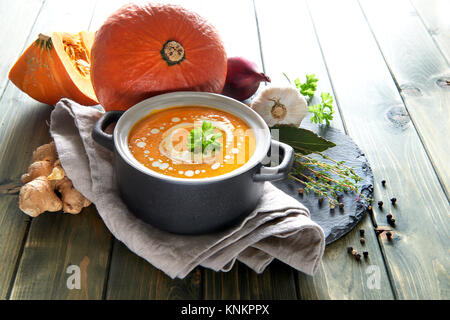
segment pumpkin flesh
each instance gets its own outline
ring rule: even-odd
[[[95,34],[91,32],[81,32],[77,34],[73,34],[62,32],[55,32],[50,36],[40,34],[37,40],[27,48],[27,49],[17,61],[10,71],[9,75],[9,79],[20,89],[36,100],[50,105],[54,105],[62,98],[68,98],[84,105],[93,105],[98,104],[90,79],[90,52]]]
[[[226,76],[227,58],[223,44],[215,28],[197,14],[175,5],[142,5],[130,4],[121,8],[106,20],[105,24],[97,31],[91,54],[92,63],[91,80],[99,101],[106,110],[124,110],[145,99],[163,93],[175,91],[200,91],[220,93],[224,85]]]

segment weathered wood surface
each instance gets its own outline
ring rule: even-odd
[[[59,213],[43,215],[33,219],[13,287],[11,292],[10,299],[101,299],[106,282],[106,267],[108,262],[111,239],[102,221],[96,212],[95,207],[91,206],[79,214],[74,216]],[[79,289],[70,290],[67,281],[71,283],[69,278],[73,273],[71,265],[79,267],[81,279]]]
[[[437,173],[443,188],[449,199],[450,187],[450,165],[448,160],[450,145],[450,107],[450,83],[445,85],[445,81],[450,81],[450,70],[449,65],[432,39],[418,16],[412,14],[414,9],[407,0],[399,1],[380,1],[376,2],[364,0],[360,2],[370,26],[397,85],[400,89],[407,111],[420,137]],[[398,114],[394,112],[390,115],[390,120],[400,126],[407,115]]]
[[[232,270],[226,273],[219,273],[210,271],[206,272],[203,281],[204,299],[229,299],[233,300],[237,299],[254,300],[265,299],[286,300],[296,299],[297,295],[295,285],[295,277],[291,268],[280,262],[274,261],[263,273],[257,274],[242,263],[236,263]]]
[[[387,241],[385,237],[380,237],[379,241],[385,258],[387,268],[396,298],[418,299],[447,298],[449,293],[447,248],[449,227],[448,222],[449,204],[414,125],[409,119],[403,102],[387,66],[367,23],[359,5],[356,1],[348,0],[338,2],[332,1],[308,1],[310,10],[339,105],[346,124],[347,131],[365,151],[370,160],[376,178],[375,201],[383,200],[385,204],[382,210],[375,209],[373,216],[376,225],[381,226],[386,225],[386,214],[391,211],[397,220],[393,241]],[[404,114],[403,125],[398,126],[391,116],[393,111],[397,114]],[[398,199],[396,206],[391,206],[389,200],[392,196]],[[384,178],[388,183],[384,189],[380,182]]]
[[[112,258],[105,299],[114,300],[118,299],[122,300],[131,299],[135,300],[150,299],[201,299],[201,269],[198,268],[193,271],[184,279],[172,279],[129,250],[125,245],[117,240],[115,240],[112,253]]]
[[[0,138],[0,161],[1,165],[0,172],[0,265],[0,299],[6,299],[23,244],[23,239],[29,224],[30,219],[18,212],[16,192],[14,190],[18,187],[17,178],[10,175],[13,164],[10,165],[5,158],[6,149],[2,146],[10,139],[10,131],[7,125],[10,118],[5,115],[6,102],[0,104],[0,129],[1,133]],[[32,27],[44,1],[32,1],[14,2],[3,0],[0,3],[0,13],[8,12],[8,15],[3,15],[0,21],[0,42],[9,44],[1,47],[0,72],[0,100],[3,95],[8,81],[7,75],[9,70],[24,48]],[[31,154],[24,149],[20,150],[15,149],[15,152],[22,152],[24,158]],[[17,17],[23,14],[29,18],[18,21]],[[17,102],[9,101],[8,104],[14,105]],[[16,161],[28,161],[23,158]],[[15,28],[10,28],[13,24]]]
[[[424,110],[431,105],[448,114],[448,91],[432,85],[432,78],[448,75],[449,50],[439,33],[428,35],[418,21],[420,16],[428,30],[446,29],[445,20],[435,21],[436,10],[422,5],[423,1],[413,0],[414,7],[419,11],[419,18],[409,3],[393,7],[390,15],[383,21],[376,5],[365,1],[288,1],[275,2],[257,1],[167,1],[181,4],[198,12],[212,21],[222,35],[229,56],[241,55],[253,60],[271,76],[274,83],[286,83],[281,72],[286,72],[292,79],[316,72],[320,80],[318,90],[334,93],[337,111],[333,126],[346,132],[359,144],[369,158],[376,180],[375,197],[385,202],[384,209],[367,216],[358,227],[342,239],[327,247],[322,263],[314,278],[304,275],[279,262],[272,263],[260,276],[239,262],[227,273],[219,273],[197,267],[187,278],[173,280],[137,256],[110,235],[93,206],[76,216],[58,213],[43,215],[32,220],[17,208],[17,188],[20,175],[27,169],[33,149],[50,139],[46,122],[52,109],[29,98],[6,80],[8,71],[23,49],[42,31],[63,31],[96,30],[108,15],[126,1],[82,1],[76,5],[56,0],[32,0],[12,1],[0,0],[0,12],[9,12],[1,21],[0,40],[9,44],[1,48],[0,77],[0,299],[308,299],[399,299],[435,298],[446,299],[450,297],[447,254],[449,205],[444,191],[448,175],[445,149],[440,150],[434,139],[444,139],[448,124],[445,119],[431,118]],[[385,216],[390,210],[398,220],[392,243],[383,235],[377,238],[374,227],[387,227]],[[82,279],[81,290],[67,290],[68,275],[67,268],[71,265],[80,266]],[[346,255],[346,246],[352,246],[359,251],[369,251],[370,259],[358,262]],[[360,228],[365,229],[366,245],[359,244]],[[394,195],[398,198],[397,206],[391,207],[388,200]],[[416,86],[425,97],[415,97]],[[381,179],[387,179],[387,188],[381,188]],[[447,66],[439,55],[439,49],[447,59]],[[433,0],[430,4],[444,5],[439,0]],[[374,274],[379,283],[371,283]],[[396,45],[408,47],[400,50]]]
[[[450,63],[450,24],[448,14],[450,11],[450,2],[447,0],[411,0],[411,2],[415,8],[418,15],[422,20],[432,38],[440,49],[442,53],[446,58],[447,62]],[[417,13],[411,12],[413,16]]]

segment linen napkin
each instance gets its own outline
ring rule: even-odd
[[[114,236],[131,250],[168,275],[172,278],[183,278],[198,265],[217,271],[229,271],[237,259],[260,274],[274,258],[278,259],[298,270],[310,275],[314,274],[322,257],[325,245],[323,229],[309,218],[309,212],[306,207],[266,181],[263,195],[256,209],[239,224],[219,232],[200,235],[177,235],[160,230],[136,218],[128,209],[121,199],[116,185],[113,166],[113,153],[95,142],[91,137],[92,128],[103,112],[93,107],[82,106],[67,99],[62,99],[55,107],[51,115],[50,131],[53,138],[63,167],[76,188],[95,205],[106,226]]]

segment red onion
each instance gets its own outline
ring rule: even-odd
[[[258,89],[260,82],[264,81],[271,82],[270,78],[263,73],[258,71],[257,66],[254,62],[248,60],[242,57],[232,57],[228,59],[227,73],[225,85],[222,93],[237,100],[242,101],[251,97]]]

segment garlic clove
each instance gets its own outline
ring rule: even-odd
[[[289,86],[279,87],[281,86],[266,86],[252,102],[251,107],[254,110],[265,120],[269,127],[277,125],[289,125],[298,127],[305,116],[307,112],[307,103],[305,99],[298,91],[295,87]]]

